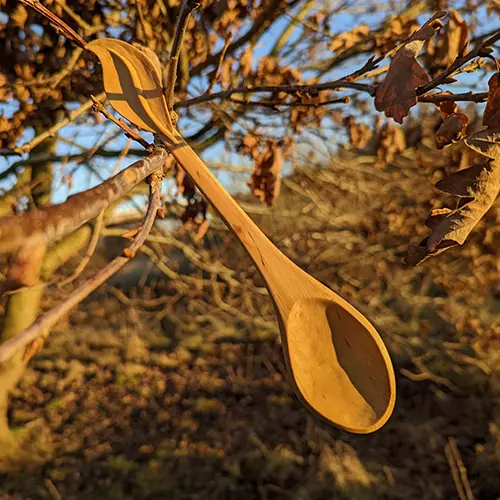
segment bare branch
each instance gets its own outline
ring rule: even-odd
[[[104,219],[105,211],[102,211],[98,216],[96,220],[91,239],[88,246],[84,256],[70,277],[58,283],[58,286],[61,287],[66,285],[74,281],[84,270],[90,261],[94,253],[98,243],[104,223]]]
[[[242,105],[255,106],[259,106],[268,107],[277,110],[280,106],[295,107],[314,107],[316,108],[332,104],[346,104],[350,102],[350,98],[347,96],[336,99],[328,100],[328,101],[305,103],[298,101],[293,101],[291,102],[274,100],[276,101],[251,101],[241,100],[234,98],[230,98],[230,101]]]
[[[352,82],[341,79],[336,81],[306,85],[292,85],[274,86],[270,85],[250,86],[239,87],[211,94],[204,94],[200,96],[176,103],[175,108],[184,107],[189,107],[198,104],[214,100],[227,98],[235,94],[243,94],[268,92],[277,93],[281,92],[286,93],[306,92],[349,88],[368,93],[372,96],[375,94],[376,88],[371,85]]]
[[[128,193],[149,175],[155,171],[164,167],[168,154],[164,147],[159,147],[148,156],[134,163],[113,177],[95,187],[72,196],[62,204],[49,206],[19,215],[9,215],[0,218],[0,253],[11,252],[30,241],[52,242],[75,230],[87,221],[98,216],[101,211],[105,209]]]
[[[184,36],[187,28],[187,24],[192,11],[199,7],[202,2],[198,0],[184,0],[178,17],[175,32],[164,84],[164,92],[169,109],[173,109],[174,91],[177,75],[177,69]]]
[[[418,102],[433,103],[448,101],[458,102],[459,101],[475,102],[478,103],[487,101],[488,97],[488,93],[480,93],[466,92],[468,93],[454,94],[443,94],[439,93],[435,94],[425,95],[418,97]]]
[[[220,53],[220,58],[218,62],[217,66],[210,84],[208,90],[205,92],[209,94],[213,92],[212,91],[219,78],[220,73],[226,52],[232,40],[232,35],[230,35],[226,38],[224,46],[221,52]]]

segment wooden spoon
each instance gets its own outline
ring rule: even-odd
[[[278,317],[287,366],[292,376],[295,392],[306,406],[329,423],[354,433],[370,433],[383,426],[392,413],[395,402],[395,379],[392,364],[385,345],[376,330],[364,316],[346,301],[302,270],[277,249],[220,184],[203,162],[185,142],[168,146],[174,157],[241,242],[252,259],[265,281]]]

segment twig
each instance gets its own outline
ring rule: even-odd
[[[12,151],[16,154],[21,154],[28,153],[46,139],[54,136],[56,132],[89,110],[93,104],[92,100],[87,100],[82,106],[70,113],[68,117],[61,120],[41,134],[37,136],[27,143],[22,146],[14,148]],[[99,101],[104,100],[106,96],[105,93],[100,93],[95,99]]]
[[[451,101],[455,102],[462,101],[473,102],[478,103],[487,101],[488,97],[488,93],[480,93],[466,92],[468,93],[456,94],[442,94],[440,93],[428,95],[424,95],[417,98],[418,102],[435,103],[447,101]]]
[[[49,479],[47,479],[44,481],[46,488],[50,494],[53,500],[62,500],[62,496],[61,496],[53,482]]]
[[[254,40],[258,39],[283,12],[282,4],[282,0],[271,0],[262,11],[257,18],[255,18],[251,27],[238,39],[231,43],[226,52],[228,54],[232,54],[238,49],[248,43],[252,43]],[[203,70],[218,62],[220,58],[220,53],[209,56],[190,70],[192,75],[200,75]],[[287,5],[287,9],[291,9],[297,4],[299,0],[290,0]]]
[[[268,92],[277,93],[281,92],[286,93],[306,92],[349,88],[368,93],[372,96],[376,93],[376,87],[371,85],[352,82],[341,79],[333,81],[315,84],[303,85],[291,85],[275,86],[267,85],[239,87],[211,94],[206,94],[176,103],[174,107],[186,107],[214,100],[227,98],[235,94],[242,94]]]
[[[445,454],[449,464],[455,486],[458,494],[461,500],[475,500],[467,476],[467,471],[464,465],[454,438],[450,437],[446,446],[445,447]]]
[[[77,14],[67,5],[66,0],[55,0],[58,5],[60,5],[65,12],[82,28],[85,35],[94,28],[90,25],[82,18]]]
[[[139,18],[139,21],[141,25],[143,38],[146,43],[150,41],[150,38],[152,35],[151,27],[146,22],[142,8],[141,1],[139,0],[135,0],[135,4]]]
[[[181,7],[177,20],[174,37],[164,83],[164,94],[166,98],[169,109],[173,109],[174,94],[174,90],[177,77],[177,69],[184,36],[186,31],[189,18],[193,10],[194,10],[200,6],[201,2],[200,0],[184,0]]]
[[[63,36],[80,46],[81,48],[85,48],[86,44],[85,40],[63,21],[44,6],[43,6],[39,0],[20,0],[23,4],[33,8],[36,11],[49,20],[56,30],[63,34]]]
[[[96,219],[95,227],[94,225],[92,236],[87,248],[86,252],[84,256],[70,277],[58,283],[58,286],[61,287],[71,283],[82,273],[90,261],[94,253],[98,243],[104,223],[104,217],[105,211],[102,211]]]
[[[118,119],[113,116],[105,107],[99,99],[91,95],[91,99],[93,102],[93,109],[97,112],[99,112],[118,126],[124,131],[126,136],[140,143],[143,147],[149,151],[153,151],[153,146],[142,138],[137,131],[134,130],[125,123],[122,119]]]
[[[17,215],[9,215],[0,218],[0,253],[12,252],[29,241],[42,241],[50,243],[75,230],[87,221],[98,216],[100,212],[108,207],[128,193],[150,174],[164,166],[169,153],[162,147],[158,147],[153,153],[129,166],[113,177],[95,187],[72,196],[65,203],[45,207],[41,209]]]
[[[345,104],[350,102],[350,98],[348,96],[340,98],[316,103],[314,102],[309,103],[295,102],[271,101],[249,101],[241,100],[234,98],[230,98],[230,101],[239,104],[244,105],[248,105],[269,107],[275,109],[280,106],[299,107],[315,107],[315,108],[331,104],[336,104],[343,103]]]
[[[126,248],[121,256],[114,259],[90,279],[76,289],[61,303],[37,319],[31,326],[0,346],[0,365],[6,362],[20,349],[28,347],[40,337],[46,338],[52,328],[60,319],[125,265],[129,260],[133,258],[146,239],[155,221],[161,200],[161,191],[160,187],[161,175],[151,174],[149,205],[146,214],[139,230],[130,247]]]
[[[206,92],[206,93],[211,94],[214,87],[219,78],[220,73],[225,55],[230,43],[231,43],[232,39],[232,34],[226,38],[225,43],[221,52],[220,53],[220,57],[215,71],[209,87]]]

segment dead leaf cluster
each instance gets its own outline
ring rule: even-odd
[[[252,153],[255,161],[252,174],[248,184],[253,195],[271,207],[278,196],[280,192],[282,159],[282,152],[280,144],[275,140],[268,140],[262,151],[253,148]]]
[[[373,135],[373,131],[371,127],[365,123],[358,123],[354,116],[350,115],[343,118],[343,123],[346,128],[349,135],[349,139],[350,143],[354,148],[359,149],[363,149],[369,142]]]
[[[410,247],[407,262],[412,265],[417,265],[430,257],[438,254],[451,247],[463,244],[470,233],[491,208],[500,191],[500,110],[499,87],[499,73],[495,73],[490,79],[488,101],[484,112],[482,124],[487,128],[465,137],[464,141],[467,146],[481,156],[482,161],[469,167],[454,173],[436,184],[438,189],[459,199],[455,209],[442,208],[432,210],[430,217],[426,220],[426,224],[431,230],[431,234],[417,246]],[[437,133],[441,131],[447,120],[459,117],[455,103],[440,104],[440,111],[446,118]],[[466,117],[459,121],[464,124],[456,126],[459,136],[463,136],[466,121]],[[435,137],[438,142],[443,135]]]
[[[383,168],[393,162],[396,156],[404,152],[406,148],[406,138],[404,130],[388,122],[383,125],[380,130],[378,136],[376,154],[377,158],[376,167]]]

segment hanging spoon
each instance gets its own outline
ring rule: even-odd
[[[275,308],[280,328],[287,366],[292,375],[295,391],[305,405],[328,422],[354,433],[370,433],[380,428],[388,419],[393,411],[395,400],[395,381],[393,367],[385,345],[376,330],[362,314],[346,301],[302,270],[277,249],[220,184],[198,156],[186,143],[169,148],[174,157],[241,242],[264,279]]]
[[[263,277],[274,304],[280,328],[286,363],[290,372],[296,394],[308,408],[328,422],[354,433],[369,433],[378,429],[390,418],[395,402],[395,379],[392,364],[385,345],[375,329],[364,316],[351,305],[298,267],[279,251],[220,184],[203,162],[184,140],[177,130],[163,92],[161,81],[161,64],[152,51],[141,50],[121,40],[105,38],[92,41],[86,47],[98,56],[103,67],[104,87],[110,103],[116,111],[140,128],[155,133],[241,242]]]

